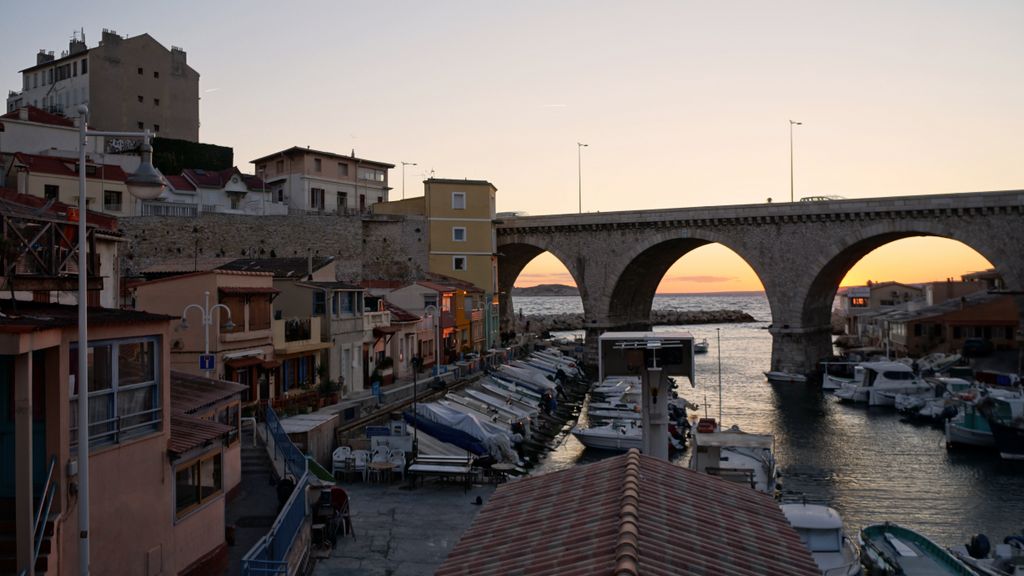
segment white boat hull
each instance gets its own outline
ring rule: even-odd
[[[806,383],[807,379],[804,375],[779,371],[769,371],[764,373],[769,382],[774,383]]]
[[[951,420],[945,423],[945,436],[947,445],[963,445],[985,447],[991,447],[995,445],[994,438],[990,431],[967,428],[960,425]]]
[[[589,429],[575,429],[571,432],[586,448],[620,451],[626,451],[630,449],[635,448],[639,450],[643,450],[643,439],[642,435],[635,435],[625,434],[617,435],[588,433],[593,431]]]

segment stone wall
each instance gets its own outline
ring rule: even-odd
[[[209,214],[198,218],[152,217],[125,218],[118,223],[127,242],[122,248],[126,275],[133,276],[146,267],[167,259],[197,257],[252,257],[261,258],[305,256],[310,253],[317,256],[335,256],[337,264],[337,279],[354,282],[366,279],[389,279],[408,280],[416,277],[426,270],[427,255],[426,224],[422,217],[369,217],[328,214],[320,215],[258,216],[222,214]]]

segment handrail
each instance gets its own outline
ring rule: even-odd
[[[272,407],[268,405],[266,409],[266,428],[268,435],[273,437],[275,454],[279,452],[285,461],[285,473],[298,478],[294,489],[269,530],[242,558],[242,576],[267,575],[288,575],[288,557],[297,539],[307,514],[306,492],[309,481],[308,463],[305,456],[289,439]]]
[[[46,479],[35,518],[33,529],[33,534],[34,548],[32,558],[32,565],[34,565],[38,558],[43,538],[45,534],[46,520],[48,518],[56,490],[56,481],[54,477],[54,471],[56,463],[56,456],[51,456]]]

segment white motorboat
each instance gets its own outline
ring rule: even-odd
[[[603,425],[584,428],[577,426],[573,428],[572,433],[585,447],[597,449],[623,451],[635,448],[639,450],[643,450],[643,432],[640,423],[634,420],[618,421]]]
[[[693,448],[689,468],[699,472],[720,477],[735,482],[747,484],[757,490],[774,496],[776,489],[777,473],[773,451],[774,439],[771,435],[747,433],[734,426],[726,430],[721,430],[714,418],[702,418],[698,422],[696,431],[693,435]]]
[[[823,575],[834,576],[856,576],[862,573],[857,546],[844,532],[842,519],[836,510],[825,505],[802,503],[783,503],[780,507],[788,520],[812,555]]]
[[[763,372],[770,383],[806,383],[807,379],[805,375],[788,372],[775,370],[777,371],[769,371]]]
[[[974,386],[969,382],[961,378],[939,377],[928,378],[934,385],[934,394],[927,392],[915,394],[897,394],[894,398],[894,406],[897,411],[910,417],[937,422],[954,416],[956,412],[955,406],[959,401],[960,395],[968,393]]]
[[[833,393],[840,401],[860,403],[866,403],[871,406],[881,405],[886,406],[894,406],[896,394],[916,394],[932,391],[933,385],[916,375],[910,366],[899,362],[884,361],[860,363],[855,369],[854,379]]]
[[[980,576],[1017,576],[1024,575],[1024,536],[1017,534],[1011,535],[1005,538],[1002,544],[997,544],[993,547],[987,537],[981,533],[972,537],[968,544],[949,547],[950,552]]]

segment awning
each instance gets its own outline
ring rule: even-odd
[[[399,331],[397,327],[391,326],[385,326],[381,327],[373,327],[373,333],[374,337],[378,338],[386,336],[395,334]]]
[[[218,290],[221,294],[232,295],[268,294],[276,294],[280,292],[278,289],[267,287],[219,287]]]
[[[233,430],[231,426],[196,417],[180,414],[171,414],[171,432],[167,448],[171,454],[179,455],[220,438]]]
[[[225,366],[235,369],[263,364],[264,361],[259,357],[244,357],[246,358],[229,359],[224,362]]]

